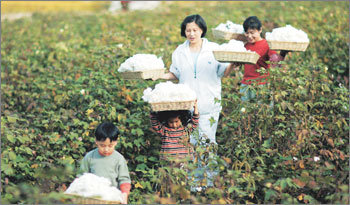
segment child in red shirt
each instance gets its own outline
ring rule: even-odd
[[[277,66],[277,62],[284,60],[285,55],[290,51],[283,50],[277,55],[276,51],[270,50],[269,46],[266,40],[261,37],[262,25],[259,19],[255,16],[250,16],[244,21],[243,25],[247,42],[244,47],[248,50],[254,51],[260,55],[260,57],[256,64],[244,64],[244,73],[240,91],[240,93],[244,93],[244,96],[241,97],[242,101],[247,101],[255,97],[255,93],[247,89],[250,84],[254,82],[260,85],[266,84],[269,73],[268,68],[271,66],[265,62],[268,61],[274,63],[273,66]],[[262,68],[266,68],[265,73],[262,74],[257,71]]]

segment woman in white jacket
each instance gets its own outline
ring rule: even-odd
[[[170,67],[170,72],[165,74],[160,78],[170,80],[178,79],[179,83],[186,84],[196,92],[199,115],[199,139],[204,145],[208,138],[210,142],[216,144],[216,140],[215,136],[217,128],[220,112],[222,108],[220,103],[221,97],[221,78],[229,74],[229,73],[235,65],[226,63],[219,63],[214,57],[212,51],[219,45],[204,38],[207,28],[205,21],[200,15],[192,15],[185,18],[181,25],[181,35],[187,39],[184,43],[178,46],[172,55],[172,63]],[[210,170],[208,164],[204,169],[207,174],[207,186],[213,186],[213,177],[217,174],[215,170]],[[195,181],[204,180],[203,169],[199,162],[198,167],[195,173]],[[199,142],[195,135],[190,136],[191,143],[195,145]],[[191,187],[191,191],[202,191],[202,186]],[[211,153],[212,158],[216,153]]]
[[[195,15],[187,16],[181,24],[181,35],[187,39],[184,43],[178,46],[172,55],[172,63],[170,67],[170,72],[163,75],[161,78],[168,80],[178,79],[179,83],[186,84],[196,92],[198,103],[198,109],[200,114],[199,125],[199,130],[200,136],[206,136],[211,142],[216,144],[215,135],[220,112],[222,107],[220,102],[221,98],[221,78],[229,74],[234,65],[226,63],[219,63],[213,56],[212,50],[216,48],[219,45],[204,38],[207,28],[205,21],[199,14]],[[193,136],[190,143],[195,144],[197,143]]]

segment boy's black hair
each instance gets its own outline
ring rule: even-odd
[[[243,24],[244,30],[246,33],[248,30],[249,29],[253,29],[260,30],[262,26],[261,22],[260,21],[257,16],[251,16],[249,17],[245,20]]]
[[[118,139],[119,131],[118,129],[113,123],[109,122],[103,122],[96,128],[95,133],[95,137],[96,141],[105,141],[108,137],[112,143],[113,140],[114,141],[116,141]]]
[[[187,125],[191,120],[192,115],[190,111],[188,110],[178,110],[174,111],[162,111],[158,112],[157,116],[159,120],[162,124],[167,125],[167,123],[169,119],[179,117],[181,121],[183,126],[187,126]]]
[[[198,14],[194,14],[196,15],[191,15],[186,17],[181,24],[181,36],[186,37],[185,31],[186,29],[186,25],[189,23],[195,22],[199,27],[202,31],[202,33],[201,37],[205,37],[207,30],[207,26],[205,20]]]

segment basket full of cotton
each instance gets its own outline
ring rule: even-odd
[[[300,51],[304,51],[306,50],[308,46],[310,41],[309,40],[307,33],[299,29],[297,29],[290,25],[286,25],[285,27],[281,27],[273,29],[272,32],[266,32],[265,36],[271,50],[281,50]]]
[[[68,195],[72,196],[74,203],[79,204],[120,204],[123,200],[121,191],[117,187],[110,185],[112,184],[110,180],[106,178],[102,177],[89,173],[84,173],[83,175],[73,181],[68,188],[64,193]]]
[[[152,54],[135,54],[120,65],[118,71],[124,79],[141,79],[158,78],[162,75],[164,74],[165,68],[164,63],[161,57],[158,58],[156,55]]]
[[[146,102],[150,103],[152,111],[178,110],[189,110],[193,108],[196,98],[196,94],[188,85],[182,84],[176,84],[170,81],[167,81],[156,84],[154,89],[148,88],[144,90],[142,99]]]
[[[220,23],[217,27],[212,29],[213,34],[214,38],[219,39],[229,40],[233,39],[242,40],[244,37],[244,30],[242,25],[238,24],[236,24],[228,20],[227,19],[226,23]]]
[[[234,39],[233,39],[226,43],[222,44],[213,50],[213,53],[216,60],[220,62],[228,62],[232,63],[233,62],[248,63],[255,64],[259,58],[260,57],[256,52],[248,50],[244,47],[244,43],[242,41],[238,41]]]

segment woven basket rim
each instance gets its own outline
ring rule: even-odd
[[[234,62],[240,62],[252,64],[255,64],[260,57],[256,52],[252,52],[234,51],[213,51],[214,56],[217,61],[222,62],[227,62],[225,63]]]
[[[213,50],[213,52],[220,53],[236,54],[243,54],[256,55],[254,54],[259,55],[255,52],[253,52],[249,51],[251,52],[237,51],[227,51],[217,50]]]
[[[122,202],[118,201],[114,201],[106,200],[98,198],[91,197],[87,197],[76,194],[68,193],[64,193],[65,195],[69,195],[73,197],[82,198],[86,199],[87,200],[92,199],[90,200],[95,200],[103,202],[114,203],[119,204]]]
[[[190,100],[188,101],[175,101],[169,102],[171,101],[161,102],[153,102],[149,104],[166,104],[181,103],[191,103],[196,101],[194,100]]]
[[[168,102],[164,102],[150,103],[151,107],[152,110],[156,112],[162,111],[173,110],[190,110],[195,102],[195,100],[191,100],[193,101],[184,101]]]
[[[278,41],[270,41],[270,40],[266,42],[269,44],[270,49],[275,50],[283,50],[300,51],[305,51],[309,44],[309,42],[296,42]]]
[[[285,41],[271,40],[267,40],[267,42],[280,43],[284,43],[299,44],[309,44],[309,42],[301,42],[289,41]]]
[[[149,79],[155,77],[159,77],[165,73],[165,68],[161,69],[150,70],[138,71],[133,71],[119,72],[119,73],[124,79],[129,80],[147,79]]]

